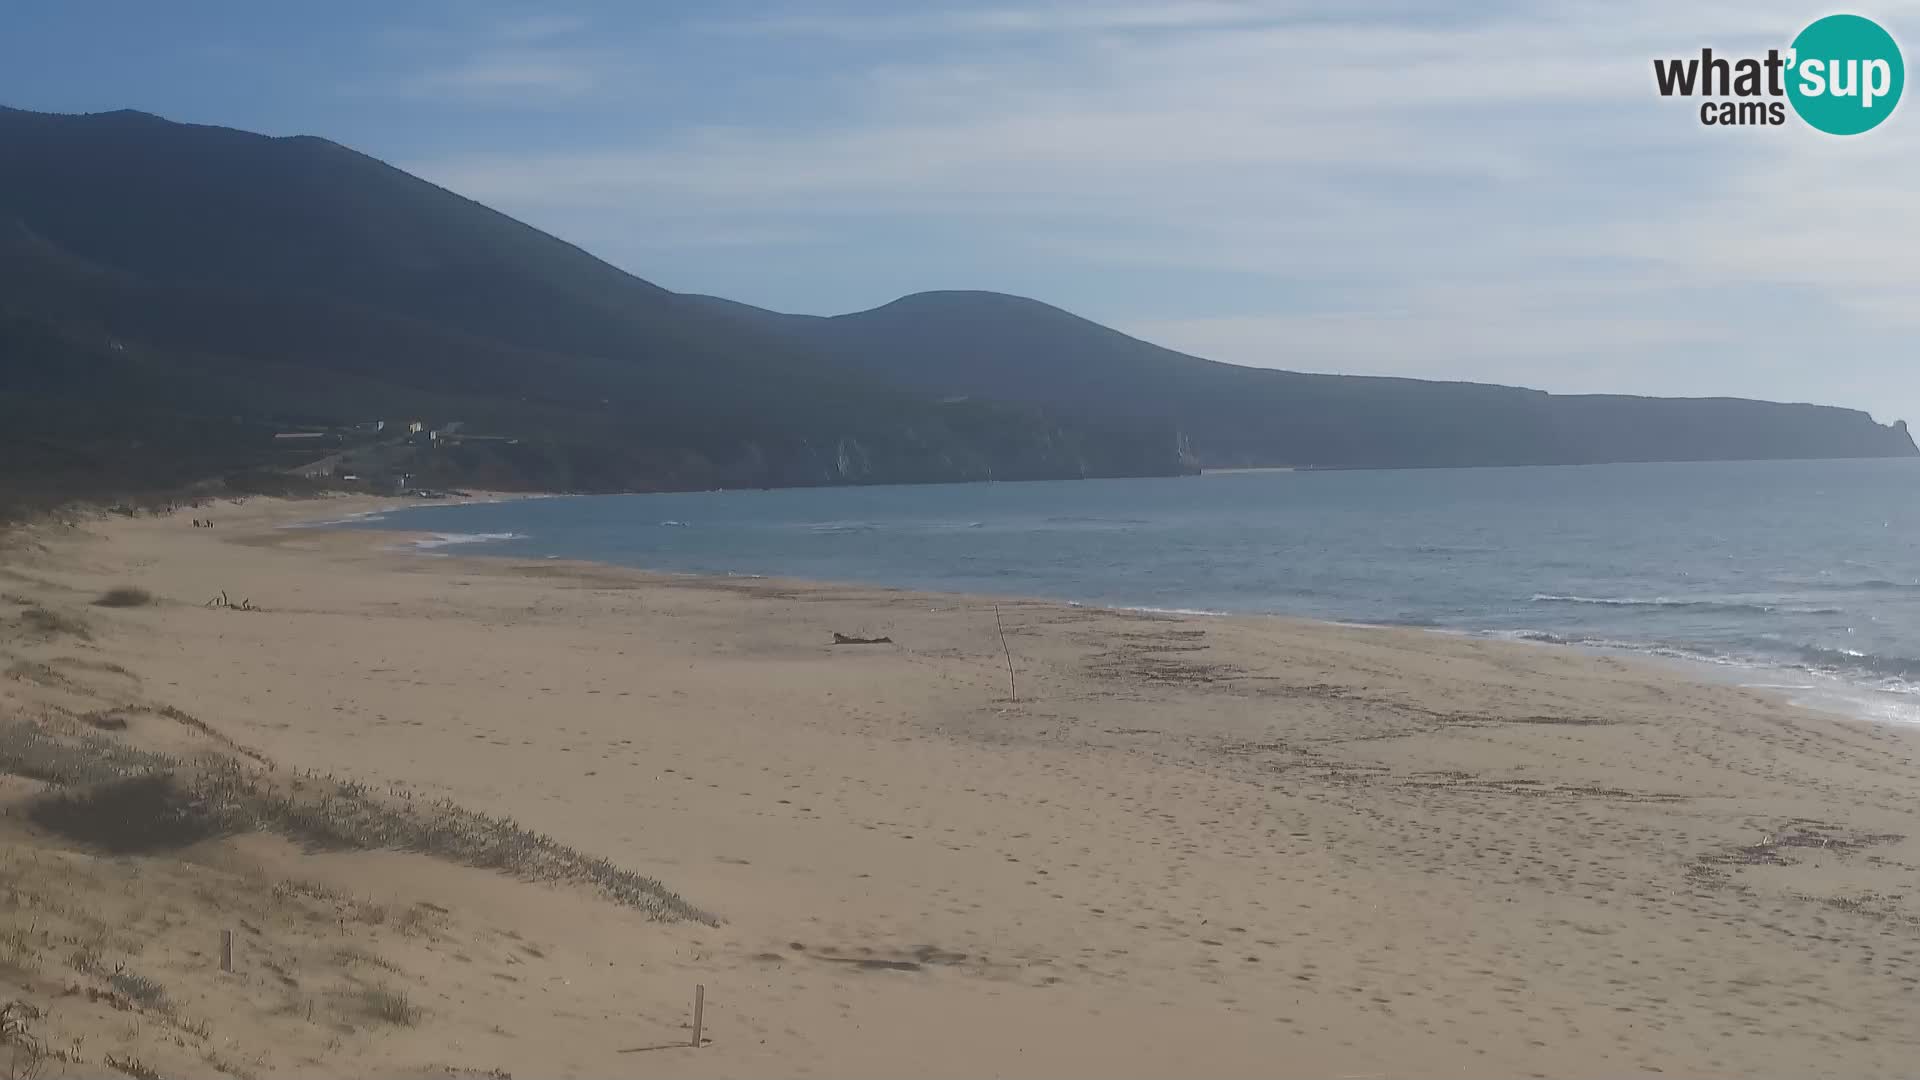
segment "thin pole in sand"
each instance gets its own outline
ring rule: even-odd
[[[1006,638],[999,607],[996,603],[994,610],[996,621],[996,626],[1006,660],[1009,678],[1010,696],[1013,702],[1017,703],[1018,699],[1014,673],[1014,668]]]
[[[696,1048],[700,1047],[702,1042],[704,1003],[704,984],[697,984],[694,1000],[693,1027],[691,1045]]]
[[[221,970],[226,973],[231,973],[233,969],[233,930],[224,928],[221,932]]]

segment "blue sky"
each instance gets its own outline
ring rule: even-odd
[[[1116,0],[1112,2],[746,3],[122,3],[10,0],[0,30],[0,104],[70,113],[132,106],[180,120],[333,138],[501,209],[671,289],[716,293],[779,310],[837,314],[927,288],[987,288],[1033,296],[1163,344],[1233,362],[1298,369],[1498,381],[1558,391],[1741,395],[1842,404],[1920,423],[1920,305],[1919,100],[1868,135],[1838,140],[1804,128],[1705,129],[1690,104],[1654,94],[1650,60],[1699,52],[1762,54],[1829,9],[1771,0],[1699,4],[1636,0],[1441,5],[1398,0]],[[1920,4],[1859,7],[1902,39],[1920,24]]]

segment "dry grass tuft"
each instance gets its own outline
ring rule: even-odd
[[[397,965],[359,946],[346,946],[335,951],[335,960],[343,966],[363,965],[398,974],[401,970]]]
[[[165,988],[155,980],[126,970],[122,968],[110,975],[107,981],[111,988],[145,1009],[160,1010],[167,1008],[169,999]]]
[[[4,673],[5,677],[21,682],[55,689],[66,688],[71,685],[70,681],[49,665],[26,660],[19,660],[10,665]]]
[[[238,1063],[225,1058],[216,1052],[209,1051],[203,1059],[206,1064],[215,1071],[233,1077],[237,1080],[256,1080],[256,1074]]]
[[[161,1074],[155,1069],[130,1056],[122,1058],[109,1053],[104,1057],[104,1065],[136,1080],[162,1080]]]
[[[16,973],[26,973],[37,971],[39,967],[39,954],[43,943],[34,927],[14,925],[0,930],[0,969]]]
[[[0,1006],[0,1045],[6,1048],[8,1080],[38,1080],[49,1058],[65,1061],[65,1055],[49,1054],[40,1040],[30,1030],[31,1023],[42,1016],[38,1009],[19,1001],[10,1001]]]
[[[123,731],[128,729],[129,723],[125,716],[111,710],[100,710],[85,714],[80,717],[81,721],[97,729],[107,731]]]
[[[339,902],[344,898],[338,891],[316,882],[303,880],[287,879],[273,885],[272,895],[277,901],[292,897],[303,897],[331,902]]]
[[[367,1014],[376,1019],[399,1026],[414,1026],[422,1016],[422,1010],[412,1003],[406,991],[384,985],[368,987],[360,994],[360,1001]]]
[[[0,725],[0,770],[41,780],[62,789],[34,799],[27,816],[43,828],[117,854],[173,849],[218,836],[260,830],[273,831],[320,850],[405,850],[532,880],[587,883],[614,901],[666,921],[685,919],[714,925],[718,922],[657,880],[585,854],[505,818],[497,818],[444,801],[424,805],[381,798],[364,784],[331,779],[284,782],[284,774],[248,769],[235,759],[210,755],[196,764],[136,749],[87,733],[58,738],[42,725],[19,721]]]
[[[419,903],[405,909],[396,919],[394,925],[399,932],[408,937],[422,936],[431,937],[444,921],[444,910],[429,904]]]
[[[118,855],[177,849],[229,832],[218,813],[206,805],[200,793],[181,784],[172,772],[154,772],[42,797],[31,804],[27,815],[35,824],[66,837]]]
[[[156,602],[154,596],[145,589],[131,586],[119,586],[106,591],[93,601],[95,606],[114,608],[127,608],[148,606]]]
[[[77,616],[60,612],[41,606],[25,608],[19,615],[20,622],[28,631],[43,637],[71,636],[84,641],[92,639],[91,629],[85,620]]]
[[[43,726],[24,720],[0,725],[0,772],[27,777],[67,788],[103,783],[174,766],[178,762],[164,755],[138,750],[99,736],[83,735],[62,739]]]
[[[68,963],[74,970],[83,974],[94,974],[100,969],[102,960],[100,948],[96,945],[90,943],[77,946],[69,956]]]

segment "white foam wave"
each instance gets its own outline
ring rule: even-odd
[[[432,549],[457,545],[497,542],[526,539],[526,534],[508,532],[504,533],[439,533],[413,541],[412,546],[419,549]]]
[[[1487,631],[1487,637],[1649,656],[1686,665],[1697,671],[1719,671],[1717,678],[1745,687],[1785,692],[1793,704],[1833,712],[1840,712],[1876,722],[1920,724],[1920,683],[1903,675],[1874,671],[1872,664],[1851,665],[1827,663],[1827,655],[1869,660],[1879,659],[1855,650],[1800,650],[1804,658],[1798,661],[1777,655],[1762,655],[1599,637],[1570,637],[1538,630]]]
[[[278,527],[282,529],[301,529],[334,527],[355,525],[386,520],[386,515],[383,511],[371,510],[349,514],[338,518],[320,520],[292,522]]]
[[[1532,603],[1586,605],[1610,607],[1685,610],[1726,613],[1835,615],[1844,613],[1841,609],[1828,606],[1799,606],[1767,600],[1721,599],[1689,599],[1660,596],[1648,598],[1628,597],[1594,597],[1579,595],[1537,593],[1529,597]]]

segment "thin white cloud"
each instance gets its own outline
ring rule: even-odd
[[[1158,30],[1239,25],[1269,21],[1281,16],[1273,4],[1195,0],[1152,4],[1064,4],[1048,7],[986,7],[939,10],[782,14],[707,22],[701,28],[713,31],[765,35],[817,36],[855,40],[874,40],[966,34],[1026,34],[1105,30]]]
[[[1725,345],[1730,332],[1681,319],[1512,311],[1496,296],[1471,308],[1419,306],[1414,308],[1311,313],[1291,316],[1256,316],[1147,321],[1122,325],[1128,333],[1201,356],[1252,365],[1434,378],[1433,357],[1498,364],[1510,375],[1506,381],[1524,384],[1552,383],[1554,389],[1600,390],[1611,386],[1618,370],[1611,367],[1586,371],[1555,361],[1651,347]]]
[[[644,249],[673,252],[695,249],[764,248],[792,247],[819,242],[830,236],[826,231],[816,228],[775,224],[771,225],[706,223],[669,223],[650,231],[638,246]]]
[[[504,20],[494,27],[494,33],[504,39],[523,42],[540,41],[576,34],[585,29],[590,24],[586,18],[574,15],[554,14],[538,14]]]
[[[356,97],[382,97],[479,105],[548,105],[579,100],[608,88],[620,66],[620,55],[604,43],[581,37],[591,23],[582,16],[554,13],[541,13],[428,28],[410,24],[391,25],[374,32],[373,42],[389,75],[358,80],[343,89]]]
[[[1901,288],[1920,274],[1920,217],[1903,185],[1920,160],[1920,100],[1881,131],[1856,140],[1830,140],[1798,127],[1722,131],[1699,126],[1692,103],[1659,99],[1650,76],[1652,58],[1783,45],[1812,15],[1799,0],[1707,6],[1555,0],[1461,15],[1374,4],[1342,12],[1338,23],[1289,3],[1136,3],[918,10],[865,16],[779,15],[727,24],[735,32],[843,37],[859,61],[807,86],[804,121],[679,127],[654,137],[542,154],[469,154],[413,164],[430,179],[525,215],[593,213],[600,222],[633,221],[636,239],[607,252],[644,252],[663,212],[717,232],[742,216],[809,229],[823,219],[966,223],[970,241],[1009,261],[1039,255],[1066,274],[1123,266],[1161,272],[1184,311],[1093,312],[1203,353],[1312,368],[1522,379],[1528,360],[1582,361],[1577,389],[1603,389],[1608,375],[1593,360],[1616,355],[1641,380],[1611,388],[1703,392],[1670,358],[1746,347],[1779,396],[1820,397],[1767,359],[1796,328],[1779,309],[1757,321],[1742,290],[1787,290],[1808,326],[1837,312],[1862,341],[1919,323]],[[1277,311],[1245,295],[1213,309],[1181,280],[1227,273],[1272,283]],[[1920,25],[1920,4],[1874,12],[1895,25]],[[865,42],[926,37],[923,53]],[[1898,392],[1920,408],[1920,375]]]
[[[603,54],[596,50],[534,49],[503,49],[481,51],[452,62],[425,70],[399,81],[395,90],[406,96],[475,101],[496,101],[507,99],[546,101],[577,98],[589,94],[601,85]]]

